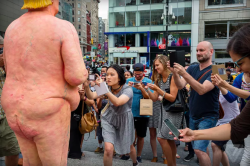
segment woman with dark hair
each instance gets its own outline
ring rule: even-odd
[[[186,142],[190,142],[194,140],[211,140],[222,141],[231,139],[235,143],[240,142],[250,134],[250,110],[249,112],[250,106],[250,102],[247,102],[244,108],[241,112],[239,116],[238,116],[229,123],[220,126],[205,130],[196,130],[194,131],[187,128],[183,130],[180,130],[182,139],[181,137],[180,141]],[[227,50],[237,67],[237,72],[250,73],[250,24],[244,26],[236,32],[230,41],[228,45]]]
[[[127,81],[127,79],[133,77],[133,73],[131,71],[127,70],[128,71],[125,71],[124,75]]]
[[[134,137],[134,123],[132,111],[131,112],[133,93],[132,88],[125,84],[126,80],[124,76],[124,72],[123,68],[115,64],[108,68],[106,78],[106,82],[110,88],[108,93],[104,94],[108,97],[108,103],[102,111],[101,113],[102,129],[103,136],[105,144],[104,159],[103,157],[104,166],[112,166],[112,160],[114,148],[115,147],[116,152],[120,154],[125,154],[129,153],[132,160],[134,166],[138,165],[136,158],[136,153],[135,149],[133,145]],[[89,83],[87,80],[84,84],[87,96],[92,99],[98,98],[97,92],[92,92],[89,88]],[[102,81],[99,76],[95,83],[100,84]]]

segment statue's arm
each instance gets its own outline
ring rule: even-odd
[[[72,86],[77,86],[83,83],[87,79],[88,73],[85,67],[84,60],[83,62],[82,52],[80,46],[78,35],[74,27],[71,23],[64,21],[64,25],[63,27],[64,31],[63,35],[60,40],[61,46],[61,53],[64,65],[63,71],[65,80]]]

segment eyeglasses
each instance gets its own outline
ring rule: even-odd
[[[235,62],[234,62],[237,67],[240,68],[240,65],[237,63],[239,62],[243,59],[247,57],[248,56],[250,55],[248,54],[244,56]]]
[[[136,74],[134,73],[135,76],[142,76],[143,74],[144,73],[138,74]]]

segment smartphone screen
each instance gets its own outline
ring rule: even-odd
[[[165,119],[164,122],[166,126],[170,129],[174,136],[178,139],[180,138],[180,132],[178,130],[169,119]]]
[[[135,86],[140,83],[137,82],[134,82],[134,86]]]
[[[143,82],[141,83],[145,85],[143,86],[147,86],[147,82]]]
[[[95,81],[95,74],[89,74],[89,80],[91,81]]]
[[[82,90],[83,89],[82,86],[84,85],[81,84],[77,86],[80,88],[78,89]]]

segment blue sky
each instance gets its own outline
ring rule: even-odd
[[[100,0],[99,7],[99,17],[103,17],[101,18],[106,19],[108,18],[108,8],[109,0]]]

